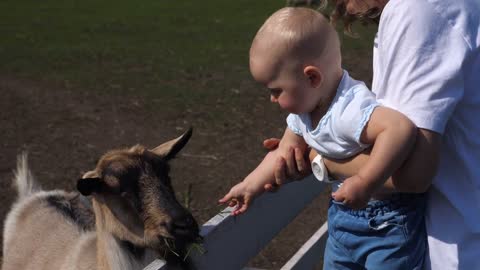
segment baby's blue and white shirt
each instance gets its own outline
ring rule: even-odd
[[[361,142],[360,137],[365,126],[369,120],[372,113],[375,108],[380,105],[376,100],[375,94],[370,91],[363,82],[354,79],[350,77],[347,71],[344,71],[341,81],[338,87],[336,95],[325,114],[320,120],[316,127],[312,127],[311,120],[309,113],[297,115],[293,114],[288,115],[287,120],[288,128],[298,135],[303,137],[305,141],[309,146],[317,151],[321,156],[337,159],[342,159],[350,157],[362,151],[370,146]]]

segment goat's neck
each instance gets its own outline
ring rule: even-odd
[[[98,202],[93,199],[93,204],[95,215],[95,222],[97,238],[97,270],[133,270],[142,269],[152,260],[150,254],[146,255],[143,248],[137,248],[129,242],[120,240],[119,238],[115,236],[106,229],[106,223],[111,221],[107,220]]]

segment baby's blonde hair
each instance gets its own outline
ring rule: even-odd
[[[317,59],[327,54],[336,54],[336,58],[340,58],[339,42],[337,33],[322,14],[314,10],[308,8],[292,7],[287,7],[279,10],[272,14],[265,22],[258,31],[252,43],[250,54],[258,47],[267,48],[280,52],[280,55],[291,55],[301,61],[305,61],[309,59]]]

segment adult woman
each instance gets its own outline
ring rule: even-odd
[[[477,269],[480,255],[480,153],[480,125],[476,117],[480,112],[480,18],[480,1],[474,0],[335,0],[334,18],[344,18],[347,25],[357,18],[378,14],[379,28],[374,44],[374,72],[372,89],[380,102],[407,115],[419,128],[415,149],[402,169],[387,182],[384,188],[400,192],[425,192],[433,179],[433,185],[429,191],[426,221],[429,245],[427,268],[436,269]],[[332,176],[350,176],[368,159],[368,152],[348,161],[325,160],[325,164]],[[285,161],[280,161],[277,170],[277,183],[282,184],[286,177],[299,174],[293,164],[303,162],[297,153],[297,160],[293,155]]]

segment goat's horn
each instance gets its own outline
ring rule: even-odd
[[[84,174],[83,173],[82,179],[89,178],[98,178],[99,176],[99,175],[96,170],[93,170],[89,171]]]
[[[189,128],[184,134],[177,138],[164,143],[158,146],[151,150],[150,151],[159,156],[169,159],[173,158],[186,144],[190,138],[192,134],[193,129]]]

